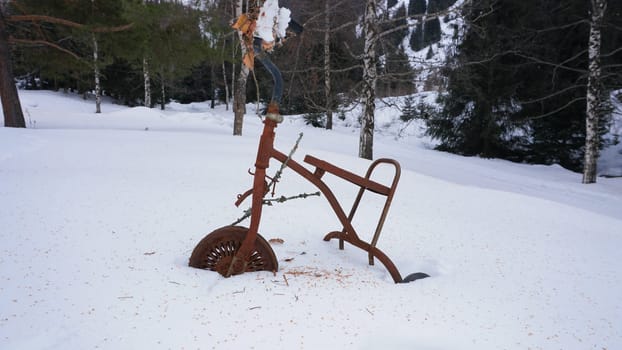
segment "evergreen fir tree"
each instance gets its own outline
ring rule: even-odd
[[[385,55],[385,63],[379,79],[378,90],[378,95],[382,97],[385,96],[400,96],[410,94],[413,92],[414,87],[413,82],[415,75],[413,70],[410,64],[408,55],[400,48],[386,52]]]
[[[588,58],[582,54],[586,47],[588,26],[580,20],[588,13],[587,3],[574,2],[562,8],[553,0],[497,3],[493,1],[481,0],[473,3],[474,7],[465,14],[467,21],[478,17],[477,23],[469,27],[457,54],[444,71],[448,79],[447,93],[440,97],[444,112],[428,122],[428,133],[441,141],[439,148],[461,154],[503,158],[548,164],[557,163],[574,170],[581,169],[585,130],[585,72]],[[479,16],[481,9],[495,9],[485,16]],[[618,37],[618,47],[622,43]]]
[[[428,49],[427,53],[426,54],[426,60],[430,60],[434,55],[434,51],[432,47],[430,46]]]
[[[457,0],[429,0],[431,1],[435,1],[438,5],[439,9],[446,9],[450,7],[455,4]]]
[[[409,30],[407,26],[406,11],[405,5],[402,5],[397,9],[395,13],[392,17],[396,19],[383,25],[382,28],[383,31],[387,30],[391,30],[393,28],[403,26],[404,28],[393,32],[387,36],[385,36],[386,40],[387,41],[383,41],[383,44],[387,44],[392,50],[396,50],[402,43],[404,39],[408,34]]]
[[[434,13],[440,11],[442,8],[439,0],[428,0],[427,9],[427,13]]]
[[[443,72],[448,78],[447,93],[439,97],[439,101],[443,107],[442,113],[427,122],[428,134],[441,141],[439,149],[466,155],[479,155],[487,157],[512,157],[518,150],[513,135],[520,135],[511,118],[514,109],[511,102],[519,83],[515,70],[508,67],[512,62],[505,56],[494,57],[505,34],[504,26],[495,27],[490,23],[491,30],[485,36],[472,30],[468,31],[458,51],[459,55],[452,60]],[[486,16],[486,20],[497,24],[502,23],[505,19],[496,12]],[[470,61],[484,60],[482,64],[469,64]]]
[[[441,37],[441,30],[440,21],[438,17],[437,17],[430,20],[426,21],[424,25],[423,42],[424,47],[440,41]]]
[[[411,49],[414,51],[418,51],[424,48],[424,40],[423,25],[419,22],[415,27],[415,28],[412,32],[409,40]]]
[[[412,96],[408,96],[404,99],[404,103],[401,109],[402,109],[402,113],[400,116],[400,120],[407,122],[411,120],[416,118],[418,115],[417,110],[415,106],[415,98]]]
[[[425,14],[426,12],[427,7],[426,0],[411,0],[409,1],[408,14],[409,16],[413,16]]]

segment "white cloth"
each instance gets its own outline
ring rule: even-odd
[[[256,25],[255,36],[262,38],[265,41],[269,43],[273,42],[278,38],[284,38],[286,35],[286,30],[291,19],[291,11],[286,8],[279,8],[278,4],[278,0],[266,0],[260,10],[258,19]]]

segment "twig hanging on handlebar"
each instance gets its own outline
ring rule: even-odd
[[[301,132],[298,137],[293,147],[290,151],[288,155],[286,160],[282,163],[279,169],[269,183],[266,188],[269,189],[272,187],[272,196],[274,196],[276,183],[280,180],[282,173],[287,166],[287,165],[289,161],[293,156],[293,155],[298,148],[300,142],[303,136],[303,133]]]
[[[270,192],[269,189],[272,188],[271,196],[274,197],[275,195],[275,189],[276,185],[279,181],[285,168],[286,168],[289,161],[293,156],[296,151],[303,136],[303,133],[300,133],[293,147],[290,151],[288,155],[286,160],[282,163],[280,167],[272,178],[266,176],[270,181],[266,186],[266,193]],[[303,193],[295,196],[287,197],[283,196],[276,198],[265,199],[262,201],[262,205],[267,205],[271,206],[273,202],[282,203],[289,200],[293,199],[306,198],[310,196],[320,196],[321,194],[319,191],[314,193]],[[243,213],[243,215],[230,225],[234,226],[238,224],[251,216],[252,208],[247,208]]]
[[[262,205],[272,206],[274,202],[275,203],[283,203],[290,200],[297,199],[305,199],[312,196],[321,196],[321,192],[317,192],[309,193],[303,193],[293,196],[287,197],[283,196],[276,198],[265,199],[262,201]],[[243,212],[243,216],[239,218],[230,225],[235,226],[251,216],[252,208],[249,208]]]
[[[311,196],[321,196],[321,192],[317,191],[318,192],[308,193],[302,193],[295,196],[285,197],[286,196],[277,197],[279,198],[264,199],[263,202],[264,205],[272,206],[272,203],[276,202],[277,203],[283,203],[289,200],[296,199],[304,199]]]

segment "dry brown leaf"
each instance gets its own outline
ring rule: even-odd
[[[272,244],[283,244],[284,242],[284,240],[280,238],[271,238],[270,240],[269,238],[269,243]]]

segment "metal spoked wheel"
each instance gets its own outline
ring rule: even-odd
[[[225,226],[214,231],[203,238],[194,249],[189,260],[189,266],[204,269],[215,271],[224,276],[226,276],[233,259],[246,237],[249,228],[238,226]],[[244,272],[262,271],[270,271],[274,272],[278,271],[278,262],[274,253],[268,242],[261,236],[257,234],[254,248],[250,256],[247,260]]]

